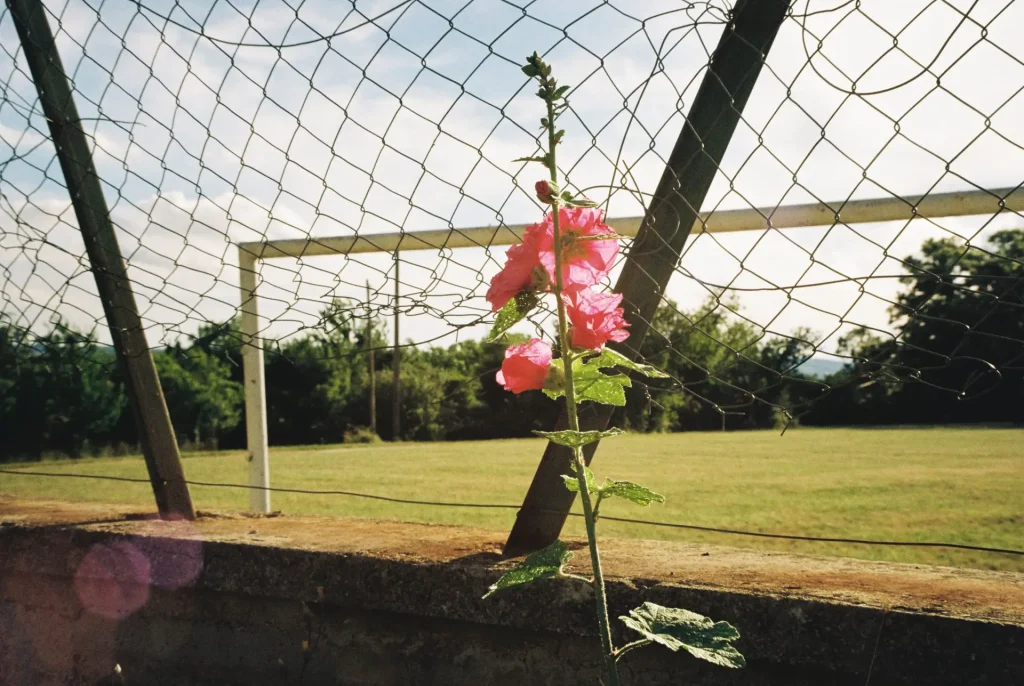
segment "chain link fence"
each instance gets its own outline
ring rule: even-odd
[[[440,439],[526,435],[553,412],[542,398],[505,396],[493,381],[502,347],[480,343],[491,314],[482,294],[504,260],[503,231],[538,220],[542,210],[531,193],[537,170],[514,160],[538,151],[538,106],[519,65],[536,48],[571,88],[560,160],[570,188],[605,202],[611,219],[643,216],[734,10],[728,2],[513,2],[504,0],[107,2],[53,0],[44,4],[91,149],[179,440],[209,447],[244,446],[238,245],[264,258],[275,244],[315,246],[257,262],[270,442],[285,444],[361,440],[373,424],[385,438]],[[615,420],[636,430],[732,429],[813,424],[1019,420],[1024,391],[1024,194],[1024,49],[1017,37],[1024,6],[1015,2],[835,2],[798,2],[789,8],[688,239],[645,339],[625,343],[673,378],[654,387],[636,384],[630,408]],[[0,342],[7,427],[43,425],[8,450],[80,452],[139,440],[123,401],[106,321],[46,121],[8,9],[0,15]],[[515,329],[520,334],[551,336],[550,311]],[[407,249],[424,230],[442,230],[430,249]],[[366,249],[331,251],[337,238]],[[370,368],[376,378],[375,410],[370,411]]]

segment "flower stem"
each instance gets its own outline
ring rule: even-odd
[[[612,641],[605,586],[596,534],[596,521],[585,473],[585,464],[581,447],[573,448],[575,466],[583,509],[593,571],[592,585],[594,589],[603,661],[607,670],[608,686],[619,686],[619,682],[614,645]],[[566,408],[569,426],[574,431],[579,431],[579,425],[572,366],[573,360],[565,303],[563,299],[562,247],[558,200],[552,205],[552,215],[555,263],[555,295],[557,301],[561,355],[565,372],[565,388]],[[553,99],[546,97],[550,181],[558,186],[556,158],[555,113]]]

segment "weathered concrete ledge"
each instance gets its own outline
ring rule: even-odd
[[[131,684],[596,684],[592,597],[575,582],[551,581],[481,601],[483,590],[512,562],[500,560],[501,535],[487,530],[366,520],[293,517],[206,516],[193,523],[155,521],[125,507],[0,500],[0,684],[93,684],[118,662]],[[1024,684],[1024,574],[819,558],[660,542],[609,540],[605,546],[612,614],[618,616],[646,600],[687,608],[734,623],[743,633],[739,646],[750,662],[744,671],[723,670],[654,647],[636,651],[623,661],[626,684],[862,684],[939,685]],[[574,560],[585,571],[585,553]]]

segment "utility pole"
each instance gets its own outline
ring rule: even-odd
[[[393,440],[398,441],[400,437],[401,423],[400,417],[401,411],[401,388],[400,377],[401,355],[399,321],[400,311],[399,307],[400,291],[399,266],[400,262],[399,253],[396,247],[395,253],[394,276],[394,337],[393,360]]]
[[[369,281],[366,281],[366,296],[367,312],[368,316],[366,330],[366,343],[368,358],[369,413],[369,428],[373,434],[377,435],[376,402],[375,355],[374,355],[372,310],[370,305],[371,297],[371,293]]]
[[[185,478],[177,442],[152,354],[147,341],[130,280],[75,102],[44,8],[40,0],[8,0],[8,6],[24,52],[52,138],[70,197],[110,332],[138,429],[144,457],[159,513],[165,519],[194,519],[196,515]]]

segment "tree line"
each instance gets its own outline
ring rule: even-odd
[[[928,240],[909,264],[901,292],[890,306],[890,320],[898,336],[861,327],[840,339],[838,350],[848,363],[823,379],[801,372],[801,365],[812,355],[813,332],[798,329],[787,337],[773,336],[733,313],[735,302],[713,298],[695,311],[684,311],[668,302],[659,310],[640,351],[644,359],[671,374],[672,379],[649,386],[636,380],[628,404],[613,421],[636,432],[767,428],[792,424],[833,425],[1022,421],[1024,409],[1024,230],[996,232],[986,245],[968,250],[950,240]],[[459,440],[526,436],[546,426],[558,408],[541,393],[508,394],[494,380],[505,346],[470,340],[443,347],[404,347],[401,354],[401,436],[391,435],[392,353],[381,321],[368,341],[366,322],[354,305],[338,299],[321,314],[320,324],[302,335],[266,347],[265,368],[269,441],[277,445],[319,444],[366,438],[369,415],[367,348],[374,347],[379,434],[384,440]],[[136,426],[113,349],[98,343],[94,335],[59,324],[43,335],[33,335],[0,319],[0,461],[58,454],[72,456],[136,451]],[[174,427],[186,448],[241,448],[245,441],[240,334],[237,321],[202,326],[194,339],[156,351],[155,359]]]

